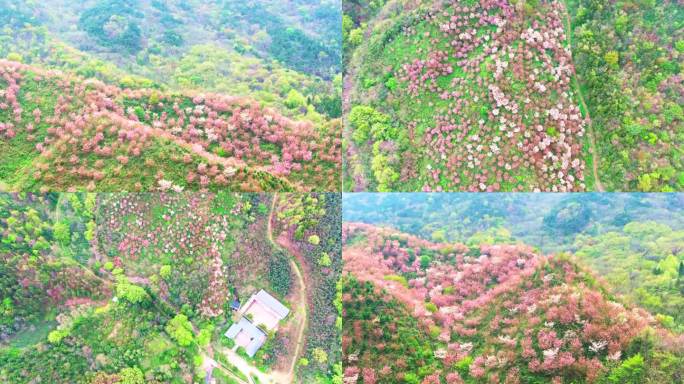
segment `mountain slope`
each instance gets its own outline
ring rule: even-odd
[[[1,144],[9,155],[3,163],[2,177],[7,189],[85,189],[102,191],[117,190],[148,190],[178,188],[227,188],[231,190],[288,190],[335,189],[339,157],[339,143],[333,132],[314,128],[313,123],[292,121],[247,99],[211,94],[173,94],[144,89],[140,90],[123,89],[95,81],[7,61],[0,61],[4,90],[1,94],[0,112],[4,121],[0,126]]]
[[[525,246],[484,246],[470,248],[457,244],[436,244],[394,231],[361,224],[345,224],[344,234],[347,244],[344,251],[345,269],[356,279],[376,286],[382,300],[406,307],[406,313],[419,321],[423,330],[417,339],[430,346],[422,348],[429,370],[413,364],[403,366],[390,355],[374,361],[357,353],[383,353],[384,342],[397,326],[380,303],[364,311],[369,315],[361,320],[353,313],[348,319],[374,322],[376,327],[353,323],[345,329],[345,357],[350,366],[358,369],[346,372],[347,378],[361,373],[353,383],[407,382],[438,383],[442,380],[452,383],[506,382],[510,383],[575,382],[629,382],[623,374],[627,366],[641,365],[635,375],[646,382],[676,381],[682,377],[680,369],[660,362],[663,356],[681,362],[684,354],[679,346],[682,337],[662,330],[645,310],[624,306],[587,272],[566,256],[542,256]],[[348,293],[358,289],[358,284],[352,281]],[[367,266],[372,264],[383,266],[372,272]],[[360,300],[353,295],[346,295],[347,302]],[[403,348],[418,348],[418,344],[409,344]],[[397,353],[397,347],[388,349],[389,353]],[[375,361],[384,362],[385,366],[376,365]]]
[[[604,191],[674,191],[682,187],[682,138],[683,126],[681,76],[684,47],[682,31],[684,8],[680,1],[604,2],[591,0],[551,1],[528,0],[443,2],[430,0],[351,2],[345,8],[345,95],[345,107],[350,117],[344,134],[348,151],[344,190],[459,191]]]
[[[212,1],[208,2],[164,0],[137,2],[126,0],[92,0],[79,3],[52,0],[44,2],[0,3],[0,13],[8,26],[0,32],[0,58],[11,54],[22,58],[25,63],[44,65],[60,69],[72,68],[85,77],[119,77],[116,72],[123,72],[124,77],[158,84],[176,90],[191,90],[226,93],[237,96],[249,96],[269,106],[276,107],[292,117],[306,115],[321,120],[338,117],[339,89],[334,80],[339,72],[339,64],[328,67],[318,60],[332,62],[339,53],[339,9],[331,2],[298,1],[297,7],[279,6],[269,2],[253,2],[248,8],[235,1]],[[287,97],[292,90],[311,98],[303,112],[299,107],[288,106]],[[314,62],[290,62],[278,58],[274,51],[284,51],[294,59],[309,58]],[[304,68],[293,68],[298,63],[303,64]]]
[[[43,2],[0,2],[0,19],[5,27],[0,30],[0,57],[30,65],[21,70],[42,74],[34,85],[25,77],[17,90],[9,79],[0,80],[0,120],[3,124],[0,143],[10,159],[1,165],[0,185],[3,189],[64,190],[66,184],[80,190],[88,188],[100,191],[155,190],[159,180],[166,180],[176,186],[197,189],[215,183],[207,178],[219,177],[217,187],[246,191],[337,190],[341,164],[339,130],[341,111],[339,54],[340,49],[336,18],[339,12],[333,1],[319,2],[299,0],[294,7],[275,5],[270,2],[252,2],[247,8],[234,1],[217,0],[208,2],[165,0],[138,2],[127,0],[91,0],[77,3],[58,0]],[[108,179],[91,185],[92,175],[69,176],[58,183],[48,180],[34,183],[32,173],[46,171],[31,149],[44,135],[40,123],[35,123],[37,134],[24,136],[11,108],[33,120],[33,110],[39,108],[45,120],[60,100],[57,96],[62,93],[75,110],[62,110],[64,114],[88,115],[93,100],[89,83],[95,79],[104,82],[95,87],[113,87],[106,96],[116,98],[123,112],[109,110],[105,116],[96,116],[97,123],[105,126],[127,124],[147,137],[140,154],[119,172],[115,163],[104,167],[124,174],[110,179],[111,172],[102,169]],[[250,118],[270,115],[273,121],[253,123],[234,117],[243,112],[250,112]],[[166,121],[167,116],[173,122],[180,117],[180,127],[158,127],[154,120]],[[61,71],[62,83],[45,84],[43,77],[55,80],[50,71]],[[200,100],[205,97],[225,106],[213,111]],[[233,135],[214,134],[205,130],[226,130],[234,126],[237,132]],[[216,127],[198,127],[194,119],[212,124],[218,119],[225,119]],[[13,77],[13,64],[3,64],[4,77]],[[147,127],[126,122],[134,113]],[[205,113],[190,116],[198,103]],[[115,156],[130,156],[126,148],[119,152],[114,148]],[[175,138],[157,128],[175,129]],[[199,166],[210,168],[211,176],[195,169]],[[32,100],[42,89],[51,93]],[[51,166],[62,167],[51,159],[44,159]],[[202,136],[206,141],[199,147],[195,140]],[[3,135],[6,131],[17,138],[12,141]],[[175,102],[185,111],[171,110]],[[19,101],[3,100],[7,94]],[[263,129],[266,136],[251,131]],[[62,151],[51,148],[58,158]],[[308,170],[306,162],[317,163]],[[181,134],[188,125],[189,134]],[[90,163],[100,160],[91,157]]]
[[[563,25],[562,6],[559,2],[539,2],[537,7],[523,7],[524,2],[473,1],[449,4],[437,0],[406,4],[391,2],[380,13],[368,40],[357,49],[350,65],[355,70],[349,129],[352,134],[352,144],[365,154],[365,158],[355,160],[375,180],[373,189],[381,191],[396,188],[407,191],[533,191],[575,191],[588,189],[585,180],[592,179],[582,148],[585,144],[588,119],[579,108],[572,80],[574,70]]]

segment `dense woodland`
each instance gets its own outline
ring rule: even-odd
[[[518,239],[538,247],[545,252],[568,251],[567,247],[579,234],[594,235],[620,230],[628,223],[654,221],[678,230],[684,227],[682,213],[684,202],[680,194],[626,193],[607,194],[595,193],[573,194],[503,194],[491,195],[474,193],[470,194],[380,194],[362,193],[358,194],[345,194],[344,215],[345,221],[363,222],[371,224],[385,225],[435,241],[442,241],[467,243],[487,236],[510,239]]]
[[[237,354],[266,375],[276,372],[287,372],[293,367],[293,381],[305,377],[308,382],[331,383],[341,376],[339,303],[337,282],[341,271],[339,214],[325,215],[340,210],[340,195],[310,195],[320,204],[298,195],[283,195],[277,200],[299,202],[300,235],[289,234],[276,222],[277,232],[273,237],[286,239],[285,246],[270,240],[271,216],[273,195],[219,193],[215,194],[7,194],[0,196],[1,263],[0,286],[0,381],[18,383],[40,382],[71,383],[189,383],[204,379],[212,363],[218,365],[211,374],[220,383],[246,383],[247,377],[223,353],[233,345],[223,334],[235,319],[229,305],[236,299],[244,301],[259,289],[265,289],[294,310],[309,312],[309,326],[302,329],[306,349],[296,352],[299,324],[291,316],[251,359],[239,348]],[[305,288],[295,279],[292,258],[301,266]],[[311,298],[302,302],[296,294],[304,288]],[[287,220],[292,214],[284,212],[281,220]],[[323,217],[336,218],[331,223]]]
[[[682,72],[684,68],[684,6],[679,1],[633,1],[609,3],[591,0],[569,0],[567,4],[572,20],[572,46],[579,84],[585,97],[596,135],[601,180],[609,191],[677,191],[684,187],[684,147],[684,125]]]
[[[344,221],[361,222],[398,229],[438,243],[450,243],[457,242],[472,246],[483,244],[526,244],[534,246],[543,253],[573,253],[578,262],[594,271],[605,279],[625,301],[638,304],[656,315],[660,315],[670,329],[684,330],[684,295],[680,267],[684,261],[682,238],[684,234],[684,200],[677,194],[594,194],[511,194],[498,196],[496,200],[481,194],[420,194],[382,195],[366,194],[345,196]]]
[[[340,278],[342,271],[342,241],[341,237],[342,227],[342,203],[341,194],[329,194],[309,195],[287,195],[281,200],[280,209],[277,214],[279,230],[281,230],[281,244],[296,256],[310,278],[309,293],[308,333],[310,337],[306,339],[306,351],[298,363],[303,382],[339,384],[342,378],[342,352],[340,347],[342,327],[342,310]],[[321,377],[328,377],[333,379],[324,381]]]
[[[679,1],[545,1],[533,0],[496,2],[471,0],[452,3],[438,1],[368,0],[345,2],[343,22],[345,77],[344,111],[349,115],[344,127],[345,153],[344,190],[351,191],[672,191],[682,189],[682,148],[684,125],[681,72],[682,64],[684,9]]]
[[[32,185],[35,171],[45,172],[44,163],[63,168],[51,155],[80,158],[66,183],[77,190],[106,191],[158,190],[161,179],[187,189],[220,188],[240,191],[337,190],[341,166],[341,141],[339,137],[341,93],[339,21],[333,22],[341,12],[334,2],[297,1],[294,7],[259,1],[245,7],[238,2],[96,0],[83,2],[0,2],[0,19],[5,27],[0,31],[0,58],[6,58],[0,70],[0,148],[11,155],[4,163],[0,180],[4,190],[63,190],[67,189],[41,178]],[[54,141],[70,140],[72,128],[63,126],[65,121],[78,121],[79,114],[85,122],[76,128],[89,140],[103,129],[106,143],[118,136],[123,145],[92,159],[92,145],[77,145],[63,153],[64,145],[51,146]],[[103,163],[122,157],[139,158],[137,168],[117,161],[127,175]],[[185,158],[186,167],[179,164],[169,168],[186,168],[185,175],[169,175],[166,166]],[[219,168],[201,182],[197,167]],[[104,108],[118,115],[112,120],[111,116],[90,116]],[[132,136],[144,136],[142,145],[128,146]],[[102,183],[93,175],[99,171],[111,182]],[[203,100],[222,101],[211,106]],[[303,162],[310,162],[313,167],[309,171]],[[218,183],[208,180],[220,175]],[[115,112],[112,102],[122,109]]]
[[[345,272],[343,283],[344,324],[343,330],[344,376],[349,383],[570,383],[654,383],[679,382],[683,379],[682,321],[677,319],[684,294],[684,262],[679,271],[659,273],[653,278],[639,271],[629,283],[617,277],[618,271],[634,273],[616,251],[615,240],[581,237],[585,247],[598,246],[578,250],[576,255],[562,253],[547,256],[524,244],[499,244],[488,239],[475,243],[435,242],[391,229],[358,223],[345,223],[343,229]],[[623,237],[633,244],[656,234],[649,230],[658,224],[643,225],[631,224],[625,227]],[[640,300],[637,290],[658,295],[671,291],[657,298],[668,304],[680,303],[680,308],[655,307],[652,302]],[[598,258],[611,259],[603,271],[596,272],[590,266]],[[673,242],[681,249],[680,233]]]

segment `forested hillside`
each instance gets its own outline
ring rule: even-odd
[[[40,178],[30,186],[24,181],[46,164],[60,167],[45,152],[61,157],[62,147],[50,148],[49,141],[36,151],[31,149],[46,136],[44,131],[57,120],[88,114],[94,103],[102,107],[101,97],[92,95],[92,87],[101,89],[122,108],[112,125],[126,124],[147,132],[149,151],[131,151],[125,143],[115,156],[138,157],[145,167],[126,167],[131,184],[121,179],[100,183],[82,172],[70,186],[77,190],[113,191],[155,190],[160,180],[171,181],[177,186],[192,189],[207,188],[213,181],[196,184],[203,176],[196,167],[219,167],[209,178],[214,178],[227,167],[240,168],[234,178],[230,168],[217,185],[240,191],[285,190],[338,190],[341,163],[339,120],[341,115],[340,8],[335,2],[298,1],[290,7],[271,2],[199,1],[163,1],[97,0],[81,2],[49,1],[41,2],[0,2],[0,19],[5,27],[0,31],[0,58],[4,58],[0,88],[0,147],[11,154],[4,163],[0,180],[4,189],[61,190],[59,186]],[[81,159],[78,165],[89,169],[98,160],[84,154],[91,149],[87,147],[68,150]],[[190,156],[186,166],[176,165],[179,175],[166,175],[165,165]],[[220,101],[219,105],[205,105],[204,99]],[[101,169],[107,179],[120,176]],[[121,133],[121,127],[105,130],[116,135]],[[307,172],[304,161],[315,166]]]
[[[684,229],[684,200],[680,194],[630,194],[626,193],[610,194],[591,193],[579,194],[417,194],[363,194],[345,194],[344,215],[345,221],[362,222],[392,227],[433,241],[462,242],[497,236],[501,239],[522,240],[526,243],[533,244],[546,252],[569,250],[568,245],[573,243],[576,236],[582,234],[590,236],[620,230],[628,223],[655,221],[676,230]]]
[[[59,194],[0,194],[0,365],[0,383],[195,383],[212,376],[220,384],[245,384],[258,379],[263,383],[308,381],[326,384],[341,376],[339,300],[337,296],[337,282],[341,273],[339,195],[298,195],[237,194],[221,193]],[[252,358],[223,334],[238,319],[232,303],[243,302],[263,288],[289,308],[293,314],[281,321],[278,331],[269,332],[264,344]],[[281,225],[277,213],[295,205],[301,208],[297,214],[300,235],[281,245],[279,239],[290,239],[286,224]]]
[[[673,320],[656,316],[614,294],[613,287],[623,287],[625,282],[609,285],[569,254],[545,255],[526,245],[490,245],[486,240],[480,244],[436,243],[394,230],[357,223],[345,223],[343,235],[346,274],[343,282],[345,380],[351,383],[492,383],[661,383],[682,381],[684,356],[682,329],[667,329]]]
[[[592,119],[600,159],[598,163],[601,180],[608,190],[623,191],[633,190],[670,192],[681,190],[684,185],[684,147],[684,125],[682,72],[684,68],[684,5],[677,1],[649,1],[607,2],[591,0],[568,0],[566,4],[570,13],[573,52],[579,83]]]
[[[684,187],[682,85],[684,7],[680,1],[520,0],[500,1],[352,0],[345,2],[343,25],[345,61],[344,108],[349,117],[344,126],[345,154],[344,189],[350,191],[613,191],[675,191]]]
[[[364,222],[383,227],[395,228],[441,244],[457,242],[472,246],[483,244],[529,244],[544,253],[568,252],[575,255],[576,261],[601,276],[624,301],[642,306],[658,316],[666,328],[683,330],[684,290],[684,202],[678,194],[514,194],[500,195],[495,199],[483,194],[420,194],[382,195],[364,194],[345,197],[344,221]]]

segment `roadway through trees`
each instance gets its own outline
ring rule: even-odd
[[[231,364],[247,377],[247,382],[238,376],[222,363],[213,359],[213,351],[204,348],[205,369],[218,368],[229,375],[241,384],[256,384],[251,377],[256,377],[260,383],[286,384],[294,382],[296,365],[303,350],[305,333],[308,321],[307,298],[307,288],[304,277],[299,265],[295,260],[293,255],[287,249],[283,249],[273,238],[273,221],[277,203],[278,195],[273,193],[267,225],[267,237],[273,247],[281,249],[290,255],[290,263],[292,270],[296,276],[296,281],[299,286],[296,291],[298,293],[292,316],[289,322],[297,327],[297,338],[295,342],[295,350],[293,354],[287,371],[273,371],[269,373],[265,373],[259,370],[248,361],[231,349],[223,348],[217,352],[223,353]]]
[[[590,149],[592,156],[592,169],[596,191],[604,193],[605,189],[599,178],[598,163],[600,160],[596,144],[595,133],[592,120],[580,86],[573,59],[572,71],[573,75],[573,80],[581,106],[582,106],[586,116],[588,129]],[[572,41],[573,33],[569,9],[566,0],[562,0],[566,29],[566,33],[572,59]]]

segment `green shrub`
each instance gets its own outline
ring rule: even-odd
[[[642,384],[645,372],[644,359],[640,354],[637,354],[625,360],[622,364],[611,371],[608,377],[608,382],[612,384]]]
[[[310,235],[308,239],[308,242],[313,245],[317,245],[320,243],[320,239],[319,236],[315,235]]]

